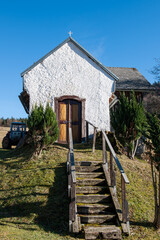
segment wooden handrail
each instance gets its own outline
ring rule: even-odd
[[[102,139],[103,159],[103,166],[105,173],[106,179],[111,192],[112,198],[116,208],[117,203],[117,199],[115,202],[114,200],[116,196],[116,175],[114,170],[114,166],[113,159],[114,158],[116,164],[121,175],[121,186],[122,210],[121,215],[119,211],[118,210],[117,214],[119,218],[120,222],[124,223],[121,225],[124,233],[129,234],[130,230],[129,223],[129,214],[128,203],[126,199],[126,184],[129,184],[129,181],[120,162],[119,161],[113,148],[104,130],[102,130]],[[88,121],[86,121],[86,138],[88,143],[88,126],[90,125],[95,128],[94,129],[93,145],[92,152],[96,151],[95,150],[96,137],[97,127],[96,127],[91,123]],[[110,151],[110,157],[109,166],[108,164],[106,146],[106,142],[108,146]]]
[[[69,128],[69,150],[70,158],[71,172],[73,183],[76,183],[76,179],[75,168],[74,153],[73,148],[73,143],[72,130],[73,129]]]
[[[79,224],[77,213],[76,193],[76,180],[75,165],[74,156],[73,143],[72,130],[73,129],[69,128],[69,151],[67,156],[67,160],[68,178],[68,196],[70,197],[69,212],[69,231],[72,232],[79,232],[80,227]]]
[[[86,123],[86,142],[88,143],[89,138],[88,134],[89,136],[89,125],[90,125],[94,128],[93,143],[92,152],[95,152],[96,139],[97,127],[96,127],[90,122],[86,120],[85,119]]]
[[[128,234],[130,233],[129,220],[129,214],[128,203],[126,199],[126,184],[129,184],[129,181],[120,163],[112,146],[104,130],[102,130],[103,156],[103,167],[105,171],[106,175],[106,178],[109,185],[110,190],[113,196],[112,195],[113,200],[115,195],[116,197],[116,176],[113,165],[113,158],[114,158],[120,172],[121,176],[121,190],[122,208],[122,213],[120,216],[120,213],[117,213],[121,222],[125,225],[122,225],[123,232],[127,233]],[[106,148],[106,144],[107,142],[110,152],[110,168],[108,165],[107,155]],[[116,201],[115,204],[117,204]]]
[[[102,133],[107,143],[111,153],[112,153],[113,156],[120,172],[126,184],[129,184],[129,181],[123,169],[123,167],[122,167],[120,162],[119,161],[113,148],[104,130],[102,130]],[[95,151],[95,147],[96,135],[97,127],[96,127],[90,122],[86,120],[85,120],[88,126],[88,124],[89,124],[94,127],[94,133],[93,142],[93,146],[92,150],[93,152]]]
[[[69,150],[71,151],[72,150],[73,152],[73,141],[72,132],[72,128],[69,128]]]
[[[111,153],[112,153],[113,156],[120,172],[126,184],[129,184],[129,181],[123,169],[123,168],[120,163],[112,146],[105,132],[104,131],[103,129],[102,132],[102,133],[107,143]]]
[[[85,120],[87,123],[94,127],[95,127],[92,123],[86,120]]]

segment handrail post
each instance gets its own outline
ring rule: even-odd
[[[97,129],[98,128],[94,127],[94,132],[93,141],[93,145],[92,152],[95,152],[95,148],[96,140],[96,135]]]
[[[73,141],[72,132],[72,128],[69,128],[69,149],[70,151],[73,150]]]
[[[68,179],[68,197],[72,196],[71,195],[71,171],[70,158],[70,151],[68,151],[67,158],[67,165]]]
[[[125,224],[126,222],[128,226],[129,224],[129,214],[128,203],[126,199],[126,188],[124,179],[121,175],[121,183],[122,199],[122,220]]]
[[[86,141],[88,144],[89,140],[89,124],[87,120],[86,122]]]
[[[110,183],[113,188],[113,156],[111,152],[110,153]]]
[[[68,151],[67,156],[67,173],[69,173],[69,169],[70,161],[70,151]]]
[[[73,182],[72,175],[71,177],[71,193],[70,198],[71,196],[71,201],[69,205],[69,232],[75,232],[75,228],[74,230],[75,227],[74,224],[75,226],[74,222],[76,222],[76,200],[75,195],[76,197],[76,191],[75,193],[76,189],[76,183]]]
[[[103,156],[103,164],[106,164],[106,168],[108,171],[108,164],[107,157],[106,144],[105,138],[103,132],[102,133],[102,142]]]
[[[116,194],[116,178],[113,165],[113,156],[111,152],[110,153],[110,184],[112,188],[113,186],[114,194]]]
[[[75,219],[75,214],[76,214],[75,210],[75,206],[76,202],[75,201],[75,192],[76,188],[75,185],[77,185],[73,182],[73,178],[72,180],[71,195],[71,200],[72,208],[71,206],[72,214],[72,220],[74,223]]]
[[[106,143],[103,133],[102,134],[102,141],[103,155],[103,161],[104,165],[106,162],[106,158],[105,154],[106,150]]]

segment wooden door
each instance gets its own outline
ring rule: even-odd
[[[59,142],[66,143],[67,143],[68,135],[68,129],[67,131],[68,127],[68,105],[64,102],[60,102],[59,105]]]
[[[77,143],[80,142],[81,142],[81,103],[72,100],[71,102],[70,100],[70,112],[71,118],[70,118],[72,130],[73,138],[73,142]]]
[[[59,103],[59,131],[60,129],[59,138],[59,142],[62,143],[68,143],[68,128],[71,127],[72,127],[73,140],[75,142],[80,142],[81,140],[81,103],[77,101],[73,100],[64,100],[60,102]]]

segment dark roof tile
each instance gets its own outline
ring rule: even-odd
[[[154,90],[154,88],[146,79],[136,68],[132,68],[118,67],[107,67],[107,69],[114,73],[119,79],[116,84],[116,90],[121,90],[119,91],[126,90]]]

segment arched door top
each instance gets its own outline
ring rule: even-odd
[[[71,95],[64,95],[62,96],[57,98],[56,96],[55,101],[58,101],[69,100],[67,99],[71,100],[75,100],[81,102],[86,101],[86,99],[78,97],[79,96]]]

